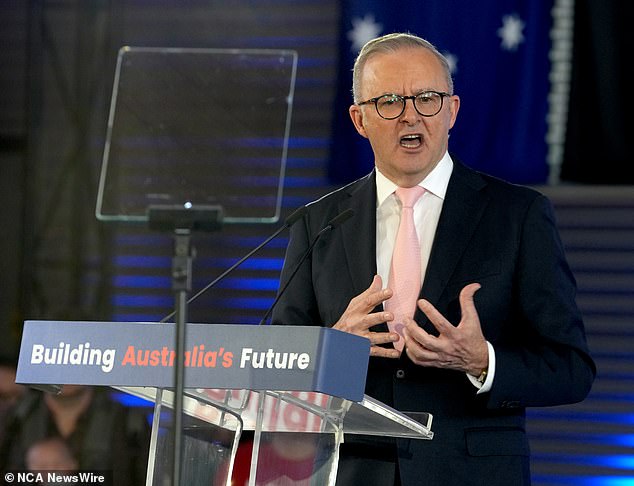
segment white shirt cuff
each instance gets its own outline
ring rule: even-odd
[[[492,388],[492,384],[494,379],[496,362],[495,357],[495,352],[493,346],[487,340],[488,356],[488,366],[486,378],[484,383],[480,383],[477,378],[467,373],[467,376],[471,383],[478,389],[477,394],[482,394],[488,392]]]

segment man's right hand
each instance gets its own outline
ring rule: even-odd
[[[356,335],[368,338],[371,344],[370,355],[380,357],[397,358],[401,355],[398,350],[391,348],[384,348],[378,345],[398,341],[399,335],[393,332],[374,332],[369,329],[378,324],[391,321],[394,316],[388,312],[372,312],[376,307],[392,296],[392,290],[382,288],[382,280],[379,275],[375,275],[370,286],[363,292],[352,299],[343,314],[333,328]]]

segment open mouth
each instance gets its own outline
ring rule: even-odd
[[[411,149],[420,147],[422,144],[422,136],[415,134],[407,135],[400,138],[400,145],[405,148]]]

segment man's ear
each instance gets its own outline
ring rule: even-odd
[[[364,120],[363,113],[361,109],[362,108],[357,105],[352,104],[349,108],[349,114],[357,132],[364,137],[368,139],[364,126]]]
[[[451,115],[449,128],[451,129],[454,125],[457,117],[460,106],[460,98],[456,95],[454,95],[449,98],[450,108],[450,113]]]

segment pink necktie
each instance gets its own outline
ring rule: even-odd
[[[413,317],[416,306],[416,301],[420,291],[421,281],[421,263],[420,246],[413,218],[413,206],[425,191],[421,186],[415,186],[411,188],[396,188],[396,195],[402,204],[401,217],[395,243],[389,277],[388,286],[393,292],[393,296],[385,302],[385,310],[394,314],[394,320],[388,323],[390,331],[396,332],[403,337],[404,316]],[[393,344],[397,350],[402,351],[404,344],[404,339],[402,338]]]

